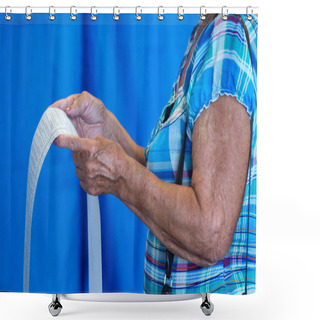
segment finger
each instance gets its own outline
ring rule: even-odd
[[[80,94],[73,94],[65,98],[61,99],[56,101],[47,108],[58,108],[64,111],[66,111],[67,108],[71,106],[74,101]]]
[[[81,181],[85,181],[85,174],[84,170],[83,170],[79,167],[77,165],[76,170],[76,174],[79,180]]]
[[[78,166],[78,167],[82,168],[83,158],[84,160],[85,153],[81,152],[80,152],[74,151],[76,152],[72,152],[73,161],[74,165]]]
[[[104,186],[105,182],[104,180],[103,183],[97,183],[97,179],[89,179],[85,180],[79,180],[80,185],[85,192],[91,195],[96,196],[100,195],[105,193],[104,189],[105,185]]]
[[[80,138],[76,136],[67,134],[62,134],[57,137],[55,141],[55,145],[61,148],[67,148],[73,151],[81,151],[79,152],[87,151],[89,146],[89,140],[91,139],[84,138]]]
[[[102,194],[102,193],[99,188],[98,190],[96,187],[90,186],[85,182],[81,180],[79,181],[80,185],[85,192],[91,195],[96,196],[100,194]]]
[[[93,104],[96,98],[86,91],[83,91],[72,103],[66,110],[66,112],[70,118],[74,118],[82,115],[87,109],[89,107]]]
[[[81,180],[79,181],[80,185],[85,192],[88,193],[87,191],[87,187],[85,183],[83,183],[85,182]]]

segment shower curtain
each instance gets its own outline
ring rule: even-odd
[[[0,291],[46,293],[78,293],[97,292],[90,290],[90,240],[88,236],[88,208],[87,187],[80,183],[79,172],[76,168],[77,159],[87,152],[60,147],[65,143],[101,143],[92,148],[104,147],[106,161],[112,160],[132,178],[126,187],[127,201],[116,192],[99,192],[98,198],[100,221],[93,235],[100,234],[100,249],[101,267],[100,292],[121,292],[161,294],[166,283],[171,294],[210,292],[233,294],[253,293],[255,289],[256,163],[256,89],[257,67],[257,17],[248,20],[246,15],[229,14],[226,21],[222,15],[208,15],[207,20],[199,20],[199,14],[185,14],[181,20],[174,14],[168,14],[160,21],[157,14],[143,14],[141,20],[137,20],[135,14],[120,14],[120,19],[115,21],[112,14],[100,14],[95,21],[90,19],[90,14],[78,14],[74,21],[69,14],[57,14],[54,20],[48,19],[48,14],[33,13],[30,21],[22,14],[11,14],[11,21],[0,18],[0,143],[1,147],[0,166]],[[199,258],[202,252],[214,252],[216,244],[221,244],[224,238],[215,239],[215,234],[197,254],[190,254],[201,244],[190,249],[187,245],[197,240],[202,231],[201,217],[193,218],[198,212],[187,207],[184,203],[192,205],[190,188],[195,171],[192,166],[195,138],[192,134],[203,111],[214,107],[218,97],[232,96],[246,112],[250,133],[247,137],[247,160],[241,186],[241,202],[230,228],[232,235],[223,256],[219,255],[219,259]],[[66,98],[73,94],[79,108],[91,108],[98,101],[122,126],[140,150],[145,166],[141,164],[123,140],[110,145],[112,125],[105,129],[109,136],[99,140],[87,137],[85,132],[77,130],[81,140],[63,141],[58,138],[48,151],[39,174],[32,212],[29,251],[26,251],[26,212],[28,173],[32,143],[40,120],[49,107],[59,109],[70,119],[66,110]],[[176,190],[183,188],[175,184],[183,140],[186,144],[181,185],[190,186],[183,202]],[[180,212],[175,203],[180,204],[186,211],[186,220],[193,222],[193,226],[182,224],[180,229],[175,225],[174,211]],[[129,198],[137,194],[140,187],[146,198],[140,214]],[[167,207],[165,188],[175,194],[171,207]],[[151,202],[149,191],[161,185],[152,195],[159,202]],[[194,240],[182,243],[184,229],[187,237],[195,236]],[[171,263],[169,252],[173,253],[171,276],[165,272]],[[164,213],[150,223],[148,216],[157,217],[152,211]],[[171,217],[165,230],[160,229],[165,223],[161,217]],[[115,157],[119,155],[126,156],[127,162]],[[26,273],[26,252],[28,252],[28,273]],[[210,170],[210,160],[203,163]],[[213,199],[208,198],[209,203],[215,208]],[[183,76],[185,81],[181,87],[179,81]],[[178,230],[170,234],[171,226]],[[145,183],[138,179],[147,176]],[[192,57],[187,54],[194,48]],[[208,23],[202,31],[202,23]],[[153,203],[156,207],[146,205]]]

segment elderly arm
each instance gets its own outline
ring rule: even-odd
[[[129,157],[124,165],[123,173],[117,184],[115,195],[127,205],[148,227],[165,247],[182,258],[204,267],[212,265],[223,258],[230,248],[242,205],[247,175],[250,145],[250,124],[249,117],[245,109],[234,97],[222,96],[208,108],[202,111],[194,126],[192,137],[192,152],[193,170],[191,186],[182,186],[165,182],[161,180],[135,160]]]
[[[145,167],[146,165],[146,159],[144,155],[144,148],[135,143],[127,132],[114,115],[114,114],[107,110],[110,119],[109,124],[108,130],[112,132],[114,137],[114,141],[117,141],[125,151],[128,155]]]
[[[146,165],[146,160],[144,154],[144,148],[135,143],[128,133],[120,123],[113,113],[108,110],[107,111],[109,120],[107,130],[111,132],[112,132],[115,141],[117,141],[125,151],[128,155],[137,161],[142,165],[145,167]]]
[[[250,124],[249,117],[243,106],[232,97],[222,96],[207,109],[202,111],[194,126],[192,137],[192,152],[193,170],[191,186],[183,186],[165,182],[158,178],[142,164],[129,155],[118,142],[99,136],[95,139],[78,137],[70,135],[60,135],[57,139],[57,146],[72,149],[77,176],[83,189],[93,195],[108,193],[114,194],[121,200],[144,222],[160,241],[166,247],[175,254],[198,265],[206,267],[214,264],[225,256],[230,247],[242,205],[246,182],[250,145]]]

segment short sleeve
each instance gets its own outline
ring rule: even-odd
[[[252,55],[256,53],[249,50],[247,38],[251,41],[256,41],[255,28],[243,21],[249,29],[250,38],[246,36],[244,27],[238,15],[229,15],[227,21],[224,21],[219,14],[204,30],[200,37],[194,59],[188,91],[186,96],[187,102],[189,134],[192,134],[194,124],[203,109],[208,107],[210,103],[218,99],[219,95],[230,95],[235,97],[245,108],[249,115],[250,120],[256,107],[256,71],[252,62]]]

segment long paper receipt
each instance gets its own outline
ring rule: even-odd
[[[78,136],[77,132],[73,124],[64,111],[57,108],[48,108],[42,116],[35,132],[32,142],[29,161],[27,187],[25,225],[24,260],[23,283],[23,292],[29,292],[30,264],[31,237],[32,217],[37,184],[43,163],[47,153],[54,139],[61,134],[69,134]],[[89,292],[102,293],[102,269],[101,246],[101,227],[99,202],[98,197],[87,194],[88,233],[88,256],[89,272],[88,276],[89,282]]]

